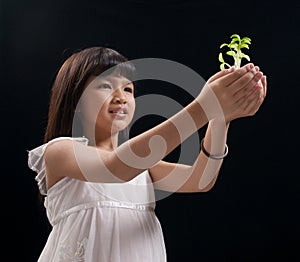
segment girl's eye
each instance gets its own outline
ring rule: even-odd
[[[108,84],[102,84],[98,87],[100,88],[107,89],[112,89],[112,87]]]
[[[125,87],[124,90],[125,91],[131,93],[133,93],[133,88],[129,87]]]

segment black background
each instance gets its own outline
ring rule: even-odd
[[[169,261],[268,261],[276,258],[283,261],[299,261],[300,228],[299,223],[299,164],[298,109],[297,102],[299,94],[299,26],[300,5],[295,2],[284,1],[276,4],[272,1],[227,1],[223,0],[209,1],[171,0],[81,1],[77,0],[45,1],[34,1],[0,0],[1,17],[1,96],[2,188],[3,239],[5,245],[0,256],[2,261],[36,261],[45,243],[50,229],[43,209],[38,199],[34,173],[27,167],[27,151],[41,144],[46,124],[50,88],[55,73],[62,61],[74,51],[85,47],[101,45],[112,47],[131,59],[153,57],[174,60],[193,69],[206,79],[220,69],[217,59],[220,44],[227,41],[229,36],[234,33],[252,38],[252,44],[248,53],[255,64],[259,65],[268,78],[268,96],[256,116],[232,121],[228,138],[229,154],[224,163],[215,187],[208,193],[175,194],[157,202],[156,212],[163,229]],[[144,129],[162,119],[153,118],[140,127]],[[141,93],[159,92],[159,88],[153,89],[146,87]],[[172,96],[172,89],[164,88],[162,93]],[[169,156],[171,160],[176,158],[176,154]]]

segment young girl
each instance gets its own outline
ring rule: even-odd
[[[38,261],[48,261],[131,262],[138,261],[157,262],[166,261],[165,245],[160,224],[154,212],[155,205],[154,188],[170,192],[205,192],[212,188],[216,180],[222,162],[228,151],[226,140],[229,123],[234,119],[254,115],[262,104],[266,94],[266,78],[254,64],[248,64],[241,68],[220,71],[211,77],[197,98],[173,116],[155,127],[119,145],[118,140],[119,132],[126,129],[133,117],[135,109],[135,85],[133,76],[135,71],[133,64],[115,50],[102,47],[93,47],[76,52],[66,60],[58,72],[52,90],[49,109],[48,123],[44,138],[44,144],[29,151],[28,166],[37,173],[36,179],[41,194],[45,196],[44,203],[52,230]],[[208,123],[208,127],[204,138],[201,142],[201,149],[199,155],[192,166],[168,162],[161,160],[187,138]],[[216,97],[222,111],[222,117],[215,112],[211,97],[211,92]],[[213,143],[213,135],[217,142]]]

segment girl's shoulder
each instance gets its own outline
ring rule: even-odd
[[[28,164],[29,168],[37,173],[35,179],[38,183],[39,189],[42,195],[46,195],[47,193],[46,180],[46,171],[45,160],[44,155],[45,157],[45,152],[49,145],[54,145],[54,144],[58,145],[62,143],[57,143],[55,142],[64,141],[75,141],[83,144],[86,145],[88,144],[88,139],[84,137],[57,137],[41,145],[30,150],[28,150]]]

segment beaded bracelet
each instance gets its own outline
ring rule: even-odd
[[[225,146],[225,151],[223,155],[211,155],[204,147],[204,137],[201,141],[200,146],[201,149],[204,154],[209,158],[216,160],[220,160],[226,157],[228,153],[228,147],[226,143]]]

